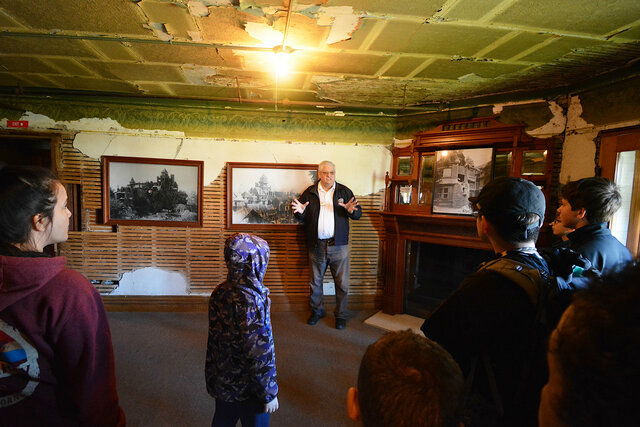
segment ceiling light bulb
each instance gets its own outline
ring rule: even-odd
[[[282,51],[275,54],[274,63],[277,76],[283,76],[289,74],[289,59],[290,55],[286,52]]]

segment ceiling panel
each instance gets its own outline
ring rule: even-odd
[[[154,44],[144,43],[132,43],[132,49],[139,54],[144,61],[163,63],[188,64],[194,64],[210,66],[217,66],[231,68],[241,68],[241,60],[230,49],[218,49],[204,45],[200,46],[189,46],[171,45],[160,47]]]
[[[495,17],[494,22],[498,23],[513,24],[552,29],[574,33],[580,33],[598,35],[603,35],[620,27],[636,21],[640,16],[640,0],[623,0],[609,1],[593,0],[589,1],[581,0],[535,0],[535,8],[530,1],[516,1],[511,7]]]
[[[419,57],[404,56],[396,60],[393,64],[383,75],[387,77],[404,77],[409,75],[425,62],[425,58]]]
[[[125,82],[92,78],[77,77],[57,76],[52,76],[51,79],[57,82],[61,87],[74,90],[99,91],[109,92],[136,93],[138,92],[135,86]]]
[[[75,57],[94,58],[97,56],[83,41],[63,38],[56,38],[41,36],[8,36],[0,34],[0,53],[14,53],[23,54],[60,56]]]
[[[591,39],[585,39],[573,37],[556,37],[554,40],[525,56],[519,59],[523,61],[542,62],[549,62],[560,58],[575,49],[579,49],[591,47],[599,45],[603,43],[602,41]]]
[[[450,55],[472,56],[487,45],[492,43],[510,32],[507,30],[489,28],[473,27],[449,24],[423,24],[415,33],[405,48],[407,52],[420,53],[426,53]]]
[[[507,60],[538,45],[547,41],[552,36],[548,34],[538,33],[523,32],[516,35],[512,38],[497,46],[485,53],[483,57],[503,60]]]
[[[410,22],[408,21],[388,21],[379,36],[374,40],[369,49],[374,51],[393,52],[403,52],[413,36],[419,29],[423,23]]]
[[[0,68],[7,71],[13,72],[39,73],[44,74],[61,74],[54,68],[53,68],[39,59],[21,56],[0,56]]]
[[[147,35],[152,36],[151,31],[141,25],[141,14],[135,2],[118,0],[84,0],[80,2],[64,0],[0,0],[0,8],[18,21],[30,27],[51,30],[85,31],[90,32]]]
[[[295,63],[296,70],[318,73],[352,74],[365,75],[373,75],[388,60],[388,56],[369,55],[363,54],[333,53],[307,52],[296,52]]]
[[[48,58],[44,61],[48,64],[52,65],[55,69],[59,70],[66,75],[77,76],[96,77],[92,72],[80,65],[80,63],[72,59],[66,58]]]
[[[178,67],[166,65],[149,65],[133,63],[109,63],[106,68],[117,77],[123,80],[132,81],[153,81],[176,82],[186,82],[183,75],[180,71]]]
[[[428,109],[445,102],[474,100],[486,95],[509,97],[517,91],[538,96],[608,78],[632,78],[640,73],[640,0],[610,0],[407,0],[402,2],[383,0],[298,0],[289,12],[289,0],[86,0],[79,2],[64,0],[0,0],[0,96],[32,91],[45,96],[62,90],[133,95],[224,100],[225,106],[240,94],[244,108],[253,100],[261,107],[275,99],[275,66],[280,63],[272,48],[282,43],[289,16],[286,45],[292,48],[290,76],[278,80],[278,99],[287,99],[287,106],[318,104],[389,108],[401,111],[408,105]]]
[[[104,59],[121,60],[136,60],[139,58],[130,50],[131,43],[127,43],[118,41],[111,41],[91,40],[85,42],[86,45],[91,46],[94,50],[99,52],[107,58]]]
[[[489,79],[523,70],[526,67],[522,65],[491,63],[493,62],[459,60],[461,61],[441,60],[436,60],[419,73],[417,77],[443,79],[455,79],[472,74],[481,78]],[[468,78],[473,81],[472,77]]]
[[[454,4],[451,10],[446,13],[445,15],[447,19],[458,20],[479,20],[494,8],[505,0],[484,0],[480,1],[474,0],[462,0]]]
[[[446,0],[431,0],[409,1],[370,0],[330,0],[326,6],[350,6],[356,11],[365,11],[374,14],[382,14],[403,15],[422,16],[426,17],[430,16],[440,9]]]

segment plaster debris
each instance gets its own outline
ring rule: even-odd
[[[60,127],[57,122],[50,118],[46,116],[27,111],[22,116],[19,120],[25,120],[29,122],[29,129],[34,130],[59,129]]]
[[[204,40],[200,31],[189,31],[187,32],[190,39],[197,42],[201,42]]]
[[[262,8],[258,5],[252,0],[240,0],[238,9],[243,12],[259,17],[263,17],[265,14]]]
[[[202,1],[198,0],[190,0],[187,4],[189,12],[192,16],[200,17],[204,17],[209,16],[209,11],[207,6]]]
[[[549,122],[542,126],[527,132],[529,135],[539,137],[547,137],[560,134],[565,130],[566,122],[566,117],[563,108],[554,101],[549,101],[548,106],[554,116]]]
[[[169,34],[169,33],[166,27],[163,23],[154,23],[150,22],[149,25],[150,27],[154,32],[158,38],[164,41],[169,41],[173,39],[173,36]]]
[[[213,67],[205,66],[198,66],[190,64],[186,64],[180,67],[183,73],[185,78],[190,84],[195,85],[207,86],[211,83],[207,80],[208,77],[217,75],[217,69]]]
[[[322,26],[330,26],[332,27],[326,40],[326,44],[332,44],[341,41],[350,39],[352,35],[359,27],[362,15],[354,12],[352,6],[334,6],[332,7],[322,7],[318,8],[317,16],[318,18],[317,25]]]
[[[151,267],[147,267],[130,272],[124,273],[118,287],[112,291],[109,295],[189,295],[187,281],[183,275],[177,272],[167,271]]]
[[[568,109],[567,116],[567,130],[575,130],[590,127],[594,126],[588,123],[581,117],[583,110],[579,96],[576,95],[571,97]]]
[[[271,26],[265,23],[248,22],[245,26],[245,30],[254,38],[263,42],[267,47],[271,47],[281,45],[284,37],[283,33],[275,29]]]
[[[546,102],[545,100],[541,99],[535,99],[533,100],[519,101],[500,103],[502,104],[495,104],[493,107],[493,114],[500,114],[505,106],[511,106],[528,104],[532,104],[540,102]]]
[[[393,146],[396,147],[406,147],[410,145],[414,141],[411,139],[400,139],[394,138]]]

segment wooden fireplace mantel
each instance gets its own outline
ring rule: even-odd
[[[442,124],[429,131],[417,133],[409,146],[393,148],[393,159],[390,173],[387,173],[384,209],[381,213],[385,231],[382,241],[384,286],[383,311],[388,314],[404,313],[404,294],[406,267],[407,241],[416,241],[438,245],[474,249],[491,250],[490,245],[477,237],[476,220],[463,205],[468,202],[468,196],[476,196],[481,188],[479,184],[500,176],[513,176],[530,180],[542,189],[548,200],[552,190],[556,141],[552,139],[537,139],[526,134],[523,124],[501,124],[496,116]],[[474,150],[491,148],[491,163],[489,168],[475,167],[473,163],[446,162],[447,152],[469,153]],[[442,208],[444,202],[455,203],[453,214],[442,214],[442,211],[453,212]],[[439,171],[438,158],[445,159]],[[451,183],[453,177],[463,184]],[[556,211],[548,207],[547,212]],[[448,175],[442,171],[448,169]]]

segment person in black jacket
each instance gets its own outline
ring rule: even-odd
[[[466,411],[472,426],[537,426],[537,412],[540,392],[546,378],[545,354],[541,352],[532,355],[532,338],[535,326],[536,308],[524,289],[506,276],[481,266],[476,272],[465,278],[458,289],[427,318],[421,328],[425,336],[444,347],[458,363],[471,388]],[[477,197],[470,198],[476,212],[476,224],[479,237],[491,245],[497,258],[507,258],[549,276],[549,266],[534,246],[545,217],[546,202],[543,192],[531,182],[520,178],[505,177],[496,179],[485,185]]]
[[[628,249],[613,236],[607,226],[607,222],[621,206],[621,196],[615,183],[605,178],[599,177],[590,177],[567,183],[561,189],[561,202],[557,212],[558,218],[563,227],[575,229],[567,235],[569,248],[581,254],[591,262],[592,266],[604,274],[608,274],[623,266],[632,260],[632,256]]]
[[[361,217],[362,211],[357,200],[349,188],[335,181],[335,165],[329,161],[322,161],[318,167],[318,181],[303,192],[299,198],[292,201],[292,209],[296,218],[303,221],[311,268],[310,299],[311,314],[307,323],[314,326],[325,314],[323,302],[323,279],[328,264],[330,268],[335,284],[336,299],[335,318],[335,329],[345,329],[347,319],[347,300],[349,284],[349,250],[348,246],[349,218],[356,220]]]

